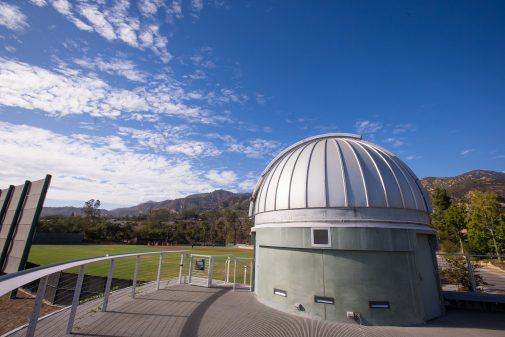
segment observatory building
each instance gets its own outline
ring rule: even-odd
[[[265,304],[283,311],[328,320],[344,322],[354,319],[366,324],[389,325],[406,325],[423,323],[442,314],[443,306],[435,254],[437,244],[434,230],[429,225],[430,202],[427,195],[416,176],[407,165],[390,152],[353,134],[325,134],[302,140],[283,151],[267,166],[255,187],[251,200],[250,215],[254,217],[253,237],[255,242],[255,292],[259,300]]]

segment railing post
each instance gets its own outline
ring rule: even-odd
[[[180,264],[179,273],[179,284],[182,284],[182,277],[184,262],[184,254],[181,254]]]
[[[69,315],[69,319],[67,325],[67,334],[73,333],[72,332],[73,326],[74,324],[77,307],[79,304],[80,295],[84,278],[84,275],[85,265],[81,265],[77,279],[73,297],[72,306]]]
[[[33,337],[35,333],[36,326],[38,321],[39,315],[41,308],[46,289],[48,281],[48,276],[44,276],[46,277],[41,278],[39,282],[37,293],[29,323],[26,334],[27,337]]]
[[[246,285],[247,283],[247,266],[248,265],[244,264],[244,283],[242,284]]]
[[[236,257],[234,257],[234,267],[233,282],[233,291],[235,291],[236,285]]]
[[[226,263],[227,261],[226,270],[226,284],[230,283],[229,282],[229,275],[230,271],[231,259],[229,255],[227,259]]]
[[[156,289],[159,290],[160,288],[160,282],[162,266],[163,259],[163,255],[161,254],[160,253],[159,261],[157,277],[157,284]]]
[[[191,255],[189,255],[189,265],[188,280],[188,284],[191,284],[192,278],[192,262],[193,260]]]
[[[136,261],[134,271],[132,287],[132,291],[131,296],[133,300],[135,297],[136,286],[138,278],[138,273],[140,261],[140,256],[139,254],[136,258]]]
[[[207,286],[208,287],[210,288],[212,286],[213,268],[213,256],[210,256],[209,259],[208,279]]]
[[[105,289],[104,296],[103,304],[101,310],[103,312],[105,312],[107,308],[110,291],[111,287],[113,271],[115,263],[115,259],[111,259],[111,261],[109,269],[108,276]]]
[[[470,256],[468,254],[466,255],[465,255],[467,267],[470,279],[471,285],[471,291],[474,292],[476,291],[476,286],[474,273],[473,268],[471,264]]]
[[[249,286],[249,290],[252,291],[252,285],[253,269],[253,260],[251,260],[250,265],[250,274],[249,279],[250,277]]]

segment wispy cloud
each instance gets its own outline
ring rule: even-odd
[[[17,6],[6,3],[0,3],[0,25],[7,27],[9,29],[16,31],[23,31],[29,27],[29,25],[27,22],[27,18],[21,11]]]
[[[83,58],[75,59],[74,62],[80,66],[87,69],[103,71],[109,74],[117,74],[126,78],[133,81],[145,82],[146,80],[147,74],[137,69],[136,65],[131,61],[124,58],[113,58],[109,60],[104,60],[101,56],[93,58],[95,59]]]
[[[376,133],[382,129],[383,127],[382,123],[378,122],[374,122],[367,120],[360,120],[355,123],[355,128],[357,133],[360,134],[365,135],[369,134],[368,135]]]
[[[475,151],[474,149],[467,149],[462,151],[461,150],[460,155],[465,156],[466,156]]]
[[[278,141],[262,139],[257,138],[239,142],[240,141],[229,135],[225,135],[213,133],[206,135],[210,138],[214,139],[218,139],[224,142],[226,146],[228,152],[241,153],[247,157],[252,158],[259,159],[272,156],[279,152],[280,147],[280,143]]]
[[[237,179],[237,175],[233,171],[229,170],[217,171],[219,170],[210,170],[206,175],[207,178],[212,181],[222,186],[229,186],[234,183]]]
[[[385,139],[384,138],[384,142],[391,145],[392,146],[396,148],[397,148],[403,145],[404,144],[403,141],[396,137],[389,137]]]
[[[113,87],[99,78],[72,74],[66,76],[58,74],[42,68],[17,61],[0,58],[0,105],[43,110],[54,116],[61,116],[86,113],[95,116],[115,118],[126,113],[137,114],[137,120],[142,113],[155,114],[162,114],[184,118],[196,122],[208,124],[224,118],[220,116],[211,116],[208,112],[199,107],[191,107],[181,102],[187,98],[186,94],[182,88],[168,84],[162,84],[150,87],[140,87],[130,90]]]
[[[68,20],[74,24],[78,29],[90,32],[94,31],[109,41],[118,40],[122,41],[134,48],[141,49],[149,49],[165,63],[169,62],[172,57],[167,48],[168,43],[168,39],[160,33],[159,25],[152,17],[163,3],[156,0],[144,0],[141,4],[141,13],[143,17],[136,17],[130,14],[130,2],[127,0],[118,0],[109,6],[106,2],[98,2],[87,0],[82,0],[78,2],[77,8],[74,8],[68,0],[49,0],[54,8]],[[36,5],[43,6],[47,3],[43,1],[36,1]]]
[[[413,131],[416,129],[414,125],[410,123],[406,123],[404,124],[399,124],[395,126],[392,132],[393,135],[396,135],[408,132]]]
[[[190,161],[177,159],[173,160],[161,155],[140,152],[128,147],[120,137],[112,136],[103,137],[78,134],[66,136],[45,129],[24,125],[16,125],[0,121],[0,151],[4,160],[11,164],[0,166],[0,186],[23,181],[28,177],[35,179],[49,173],[54,175],[48,198],[60,200],[87,200],[92,197],[105,201],[127,204],[136,204],[141,201],[152,200],[162,200],[181,197],[194,193],[208,192],[234,181],[236,177],[232,171],[218,172],[200,171],[193,166]],[[22,172],[17,168],[23,167]]]
[[[204,4],[203,5],[203,0],[191,0],[191,11],[193,16],[198,17],[203,8]]]

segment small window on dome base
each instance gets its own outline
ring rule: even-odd
[[[314,247],[331,247],[331,238],[330,229],[328,228],[312,228],[311,231],[311,245]]]

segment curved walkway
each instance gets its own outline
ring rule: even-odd
[[[342,324],[310,319],[284,313],[265,306],[257,301],[252,293],[244,291],[234,292],[227,288],[206,288],[184,285],[177,285],[138,296],[134,301],[120,292],[111,295],[110,304],[107,312],[98,311],[97,302],[80,305],[72,336],[141,337],[173,336],[178,337],[213,336],[223,337],[234,336],[246,337],[251,336],[292,337],[369,336],[407,337],[412,336],[430,337],[441,336],[476,337],[505,337],[505,323],[503,313],[494,313],[463,311],[449,311],[447,315],[426,325],[417,327],[382,327],[362,326],[352,323]],[[68,309],[39,321],[36,336],[67,336],[65,332],[68,313]],[[13,336],[24,336],[25,329],[16,332]]]

